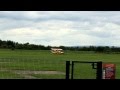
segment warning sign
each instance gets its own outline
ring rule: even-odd
[[[103,79],[115,79],[115,67],[116,69],[115,65],[116,64],[103,64]]]

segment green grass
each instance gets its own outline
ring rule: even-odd
[[[58,75],[54,74],[50,75],[42,74],[34,74],[31,76],[37,77],[39,79],[65,79],[65,75]]]
[[[73,79],[95,79],[96,77],[96,69],[92,69],[92,68],[91,64],[77,63],[75,63],[74,66],[74,75]]]
[[[0,49],[0,69],[3,70],[5,69],[10,71],[19,70],[23,70],[40,71],[60,71],[65,73],[65,62],[68,61],[99,61],[115,63],[117,65],[116,68],[116,78],[120,79],[120,54],[106,54],[90,52],[74,51],[65,51],[65,54],[61,55],[56,55],[51,53],[50,51],[46,50],[12,50],[14,51],[7,49]],[[91,65],[86,64],[82,65],[83,64],[78,64],[75,66],[75,70],[74,73],[75,79],[84,79],[95,78],[95,70],[91,69],[92,68]],[[35,76],[39,78],[43,77],[47,79],[50,78],[50,79],[63,77],[63,75],[48,75],[34,74]],[[9,72],[7,72],[6,71],[6,75],[3,75],[2,74],[1,70],[0,72],[0,78],[3,78],[5,76],[6,79],[7,77],[6,78],[7,73],[9,77]],[[13,75],[13,77],[16,76],[20,77],[18,76],[20,75]]]
[[[9,71],[0,71],[0,79],[21,79],[25,78],[17,74],[13,73]]]

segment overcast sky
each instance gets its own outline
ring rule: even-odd
[[[29,42],[29,43],[33,44],[37,44],[57,46],[61,45],[68,46],[82,46],[97,45],[108,46],[120,46],[120,11],[0,11],[0,39],[3,40],[12,40],[16,42],[23,43]]]

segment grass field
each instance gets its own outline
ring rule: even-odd
[[[107,54],[90,52],[76,51],[65,51],[65,54],[61,55],[56,55],[47,50],[16,50],[0,49],[0,78],[3,79],[33,79],[65,79],[65,69],[66,61],[74,61],[72,60],[79,61],[101,61],[105,62],[114,63],[116,64],[116,78],[119,79],[120,79],[120,54]],[[92,68],[90,64],[76,64],[75,69],[75,74],[74,72],[75,79],[94,79],[95,77],[95,70],[93,69]]]

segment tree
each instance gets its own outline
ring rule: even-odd
[[[96,52],[103,53],[104,51],[104,47],[100,46],[96,47],[95,53]]]
[[[105,47],[104,48],[104,52],[106,53],[110,53],[111,52],[111,48],[107,46]]]

